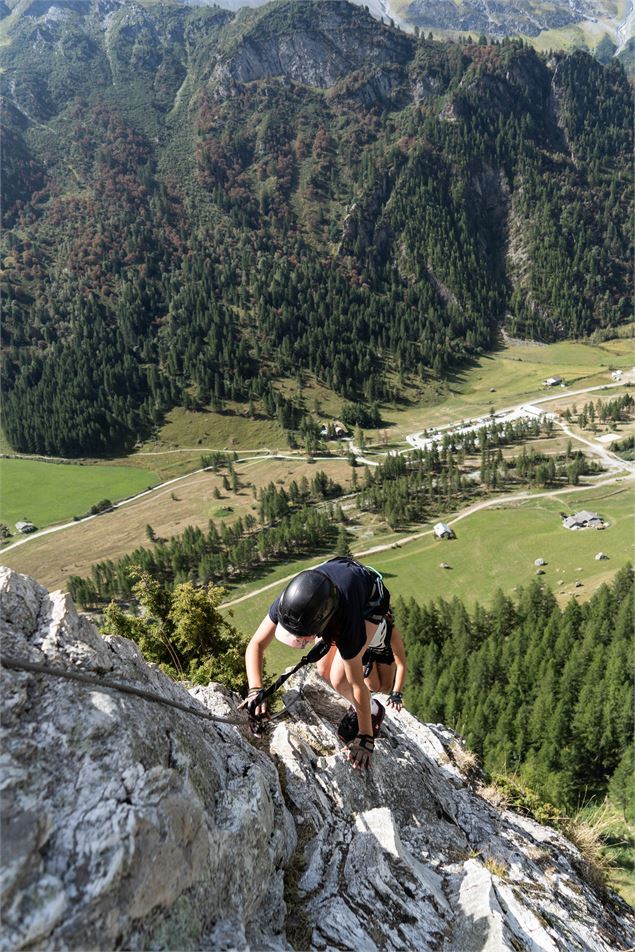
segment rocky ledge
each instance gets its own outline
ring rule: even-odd
[[[334,727],[342,713],[342,702],[312,673],[294,681],[286,699],[291,711],[262,742],[254,742],[242,727],[207,721],[186,712],[106,688],[4,666],[1,672],[4,706],[2,756],[2,948],[249,949],[462,950],[615,950],[635,945],[635,920],[632,910],[615,895],[589,883],[582,854],[557,832],[495,805],[485,797],[458,735],[438,725],[424,725],[408,714],[388,715],[368,777],[353,772],[339,753]],[[0,568],[0,619],[3,655],[125,683],[217,716],[235,716],[234,702],[218,684],[187,691],[144,662],[133,643],[120,639],[103,639],[63,593],[49,593],[30,578]]]

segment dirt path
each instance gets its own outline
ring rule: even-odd
[[[591,449],[595,455],[599,456],[605,464],[608,469],[612,471],[619,470],[626,470],[635,474],[635,463],[631,461],[623,460],[604,446],[596,441],[592,441],[573,431],[565,423],[557,423],[565,434],[572,439],[580,442]]]

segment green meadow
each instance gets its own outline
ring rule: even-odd
[[[386,437],[396,445],[411,431],[467,418],[487,411],[490,406],[498,409],[543,396],[559,396],[562,391],[549,390],[542,382],[549,376],[560,375],[571,390],[610,383],[610,369],[629,369],[634,363],[632,339],[621,337],[598,344],[566,341],[548,345],[512,341],[449,372],[443,380],[411,381],[400,384],[405,399],[400,403],[380,406],[383,422],[379,431],[367,431],[367,444],[379,443],[382,451]],[[287,437],[277,421],[246,417],[247,404],[228,404],[227,412],[195,412],[176,407],[169,412],[155,439],[146,442],[126,460],[129,464],[158,471],[164,480],[199,468],[201,454],[213,449],[235,451],[241,455],[266,448],[288,453]],[[306,407],[319,420],[339,417],[343,400],[305,372],[301,389],[295,379],[281,380],[278,387],[288,396],[303,400]],[[343,451],[341,444],[329,443],[329,450],[336,455]],[[392,383],[399,385],[396,376]]]
[[[556,593],[561,604],[573,597],[585,599],[622,566],[635,558],[632,483],[618,484],[553,498],[543,498],[481,510],[456,523],[456,540],[437,542],[430,533],[415,541],[361,558],[382,572],[393,597],[414,598],[421,603],[440,597],[447,599],[459,596],[470,606],[477,602],[487,606],[498,588],[509,594],[536,578],[535,560],[542,557],[547,563],[541,580]],[[234,623],[247,634],[252,634],[284,583],[232,607]],[[569,531],[562,527],[560,512],[570,513],[585,508],[596,510],[610,525],[604,530]],[[255,590],[322,561],[315,559],[279,566],[250,587]],[[300,655],[278,647],[270,653],[272,671]],[[609,558],[604,561],[595,561],[595,555],[603,551]],[[440,562],[449,563],[450,569],[441,569]]]
[[[40,528],[84,514],[93,505],[104,499],[109,499],[114,502],[135,494],[155,485],[158,481],[157,474],[127,466],[62,464],[26,459],[0,459],[0,521],[8,525],[13,532],[16,521],[30,521]]]

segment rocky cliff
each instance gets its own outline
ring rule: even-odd
[[[380,29],[369,13],[363,9],[334,0],[313,5],[306,4],[298,10],[281,7],[247,14],[237,19],[226,40],[224,52],[212,78],[218,82],[221,94],[226,96],[233,82],[243,84],[279,76],[305,84],[325,88],[331,87],[341,78],[360,68],[368,69],[374,66],[408,62],[414,56],[414,43],[407,34],[391,29]]]
[[[635,918],[624,902],[588,883],[583,858],[563,836],[486,800],[458,736],[439,725],[423,725],[406,713],[388,716],[369,776],[354,774],[340,755],[333,726],[341,715],[341,702],[313,675],[295,681],[286,698],[291,710],[263,742],[253,742],[244,730],[107,688],[4,666],[1,672],[4,703],[2,842],[4,928],[1,948],[252,949],[571,949],[629,949],[635,942]],[[61,592],[51,594],[29,578],[2,568],[0,572],[0,618],[3,654],[124,683],[209,714],[234,717],[233,701],[218,684],[188,692],[145,663],[131,642],[102,638]]]

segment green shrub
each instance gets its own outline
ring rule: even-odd
[[[179,584],[172,590],[147,573],[139,573],[132,592],[141,606],[141,614],[137,615],[123,611],[115,602],[111,602],[105,612],[102,630],[104,634],[130,638],[137,644],[148,661],[158,664],[165,673],[178,680],[184,679],[200,685],[216,680],[234,691],[242,692],[246,686],[244,659],[246,640],[217,609],[226,593],[223,588],[210,584],[205,587],[197,587],[191,582]]]

